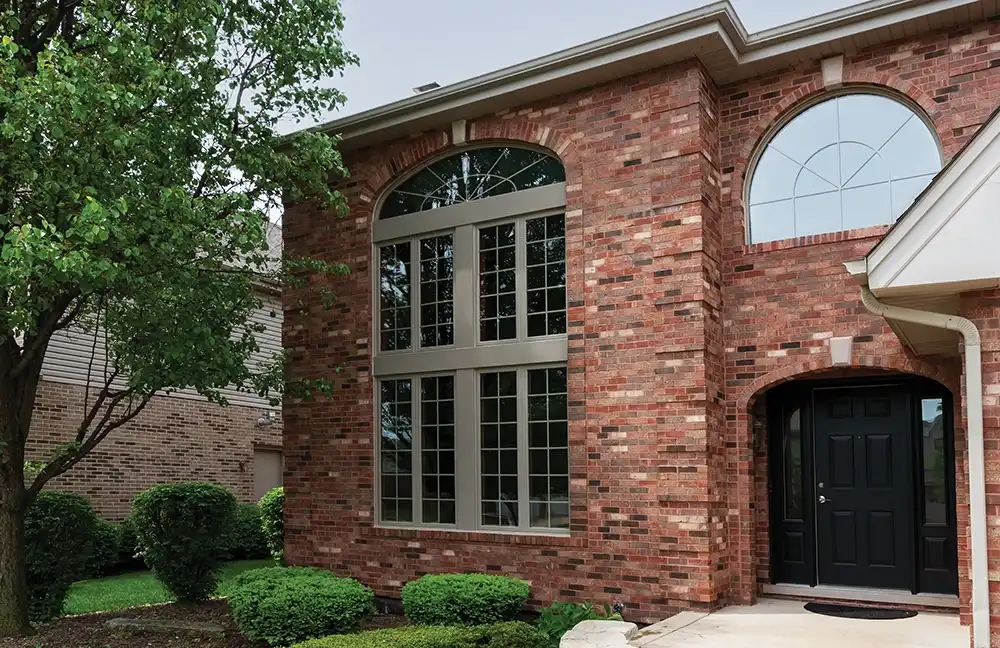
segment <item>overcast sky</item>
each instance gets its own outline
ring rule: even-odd
[[[413,87],[432,82],[447,85],[664,18],[708,3],[703,0],[499,0],[485,4],[460,0],[342,0],[347,20],[344,38],[347,46],[362,59],[360,68],[349,69],[343,78],[330,81],[349,96],[346,107],[326,119],[334,119],[411,96]],[[857,3],[851,0],[731,0],[749,32],[758,31]]]

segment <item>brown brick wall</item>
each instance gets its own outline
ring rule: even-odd
[[[713,608],[729,602],[751,603],[768,572],[766,455],[754,440],[751,411],[763,414],[759,397],[773,384],[830,370],[827,340],[833,336],[855,336],[854,373],[891,370],[936,378],[958,395],[960,370],[957,360],[933,361],[910,356],[883,321],[866,314],[842,262],[864,256],[884,227],[752,246],[744,244],[742,191],[748,160],[768,129],[800,103],[822,92],[819,62],[719,89],[693,61],[470,122],[470,139],[526,141],[548,147],[565,161],[567,176],[572,533],[569,539],[476,534],[375,529],[371,354],[371,223],[373,207],[391,179],[451,144],[446,132],[431,132],[347,155],[353,178],[343,188],[352,210],[343,222],[306,204],[287,206],[283,227],[289,252],[349,263],[352,275],[331,285],[340,300],[329,312],[307,293],[286,293],[284,333],[296,376],[318,378],[341,366],[336,401],[286,403],[287,554],[292,562],[322,565],[358,577],[382,594],[396,595],[401,584],[425,572],[485,570],[530,578],[538,602],[570,598],[627,602],[635,618],[653,619],[680,608]],[[933,121],[949,159],[998,104],[1000,25],[986,23],[847,56],[844,74],[847,85],[875,86],[910,97]],[[964,428],[958,426],[959,529],[968,527]],[[961,600],[968,611],[967,543],[960,537]]]
[[[129,513],[131,501],[135,494],[156,483],[179,481],[210,481],[229,487],[242,502],[253,499],[253,449],[255,444],[281,448],[281,420],[267,428],[258,428],[255,423],[261,411],[245,407],[223,407],[188,398],[162,396],[154,398],[143,412],[128,424],[113,432],[83,460],[66,473],[49,483],[46,488],[76,491],[89,497],[100,515],[113,520],[121,519]],[[39,386],[28,449],[28,459],[42,459],[54,446],[71,441],[84,410],[84,388],[73,385],[42,381]]]

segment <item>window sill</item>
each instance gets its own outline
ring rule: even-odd
[[[470,531],[462,530],[383,526],[373,526],[368,529],[368,535],[385,538],[424,540],[444,540],[450,542],[460,542],[480,544],[522,545],[549,547],[549,546],[566,547],[586,547],[587,538],[575,537],[566,533]]]
[[[766,242],[743,244],[743,255],[759,254],[794,248],[881,237],[891,228],[890,224],[871,227],[840,231]]]

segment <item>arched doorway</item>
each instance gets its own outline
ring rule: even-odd
[[[952,394],[943,385],[925,378],[900,373],[854,378],[799,380],[779,385],[766,393],[770,527],[771,583],[814,587],[863,588],[949,595],[958,593],[958,573],[953,414]]]

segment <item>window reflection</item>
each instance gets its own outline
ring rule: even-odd
[[[921,399],[922,433],[921,438],[923,457],[923,499],[924,523],[928,525],[947,525],[947,482],[945,436],[943,402],[941,398]]]
[[[798,521],[803,519],[802,503],[803,499],[802,433],[801,420],[801,409],[796,407],[786,419],[783,440],[784,482],[784,519],[790,521]]]
[[[935,136],[925,122],[904,104],[881,95],[858,93],[833,98],[810,107],[792,119],[768,144],[756,165],[750,184],[749,199],[749,234],[751,242],[768,241],[893,223],[905,211],[941,168],[941,157]]]

